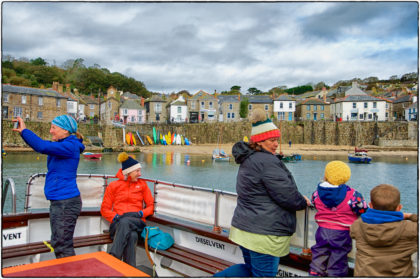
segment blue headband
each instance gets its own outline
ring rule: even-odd
[[[57,117],[53,119],[52,124],[53,124],[59,127],[68,131],[69,131],[70,134],[75,133],[77,130],[77,122],[71,117],[67,115],[60,115],[62,116],[57,116]]]

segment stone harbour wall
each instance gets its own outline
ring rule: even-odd
[[[339,145],[347,145],[358,146],[367,145],[390,146],[416,146],[418,138],[418,122],[343,122],[321,121],[302,121],[298,122],[276,121],[274,123],[281,129],[282,143],[287,144],[290,140],[296,144]],[[169,132],[184,135],[194,144],[214,144],[219,142],[226,143],[233,143],[241,140],[246,136],[250,137],[251,129],[251,123],[247,121],[224,123],[169,124],[154,124],[126,125],[125,132],[133,132],[138,131],[142,135],[152,135],[153,127],[165,135]],[[89,144],[88,136],[94,136],[102,139],[105,147],[123,147],[123,129],[118,127],[92,124],[79,123],[79,130],[86,138],[85,143]],[[27,146],[18,134],[12,131],[12,122],[8,120],[2,120],[2,147],[22,147]],[[50,123],[36,122],[26,122],[27,128],[32,130],[43,139],[52,139],[49,133]]]

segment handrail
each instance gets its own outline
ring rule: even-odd
[[[15,184],[13,179],[12,178],[8,178],[5,182],[3,186],[2,197],[2,210],[3,212],[5,202],[9,187],[10,186],[12,197],[11,196],[12,208],[12,213],[15,214],[16,212],[16,197]]]

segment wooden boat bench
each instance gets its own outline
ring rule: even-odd
[[[29,244],[15,245],[2,248],[2,259],[6,259],[11,258],[23,256],[34,255],[42,253],[47,253],[52,250],[43,242],[34,242]],[[105,233],[101,234],[92,235],[88,236],[74,237],[74,247],[77,248],[95,245],[100,245],[112,243],[112,241],[109,236],[109,233]],[[47,243],[50,244],[49,240]]]
[[[188,265],[205,272],[212,274],[214,274],[231,266],[235,264],[234,263],[200,252],[175,244],[167,250],[156,250],[157,254],[175,261]],[[192,226],[179,223],[176,221],[160,217],[152,216],[147,219],[160,224],[169,225],[172,227],[177,227],[180,229],[185,229],[196,234],[213,238],[227,242],[232,243],[227,237],[218,233]],[[171,270],[181,275],[188,277],[179,270],[175,270],[163,261],[162,261],[160,266]],[[144,242],[137,244],[140,246],[144,247]],[[149,248],[150,253],[154,253],[153,248]]]

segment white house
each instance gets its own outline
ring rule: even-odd
[[[186,101],[184,100],[183,96],[179,96],[178,99],[170,103],[170,114],[169,112],[171,122],[176,123],[182,123],[186,122],[188,116],[187,105]]]
[[[283,94],[278,97],[278,98],[274,99],[273,109],[274,115],[277,119],[278,120],[284,120],[293,121],[294,119],[294,113],[296,109],[296,101],[291,97],[287,94]]]
[[[386,101],[382,99],[367,95],[349,95],[345,97],[337,99],[331,104],[331,112],[333,119],[337,120],[341,119],[343,121],[384,121],[388,120],[386,116],[387,109],[386,106]]]
[[[418,105],[417,101],[415,102],[406,108],[405,109],[405,120],[409,121],[414,120],[412,121],[418,120]]]
[[[78,104],[77,100],[71,99],[73,98],[68,98],[67,101],[67,114],[71,116],[76,119],[78,118]]]

